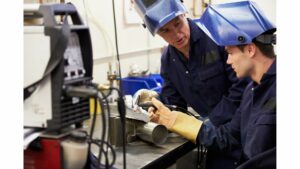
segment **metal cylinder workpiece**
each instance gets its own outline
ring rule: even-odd
[[[140,124],[137,125],[136,134],[139,138],[145,141],[147,141],[158,145],[161,144],[165,143],[166,140],[168,136],[168,131],[166,127],[162,125],[151,122],[146,123]]]

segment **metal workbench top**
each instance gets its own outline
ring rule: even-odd
[[[142,141],[137,141],[127,144],[126,149],[126,168],[131,169],[139,169],[137,168],[152,169],[167,168],[173,164],[181,157],[196,147],[196,145],[180,137],[170,137],[164,144],[159,146],[149,143]],[[122,153],[123,155],[122,147],[115,148],[117,156],[116,162],[114,167],[121,169],[123,168],[123,160]]]

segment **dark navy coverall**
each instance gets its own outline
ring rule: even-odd
[[[238,169],[276,169],[276,61],[274,61],[270,68],[263,76],[260,84],[251,81],[245,90],[240,106],[234,116],[232,121],[219,127],[214,127],[209,121],[205,123],[202,126],[197,139],[199,143],[206,146],[217,147],[223,150],[229,150],[239,144],[242,145],[243,151],[241,155],[240,165]]]
[[[188,105],[203,117],[209,117],[212,123],[216,126],[223,124],[230,121],[240,103],[243,91],[249,81],[245,79],[239,81],[230,65],[226,64],[227,54],[223,47],[218,46],[192,21],[188,18],[188,22],[190,27],[190,48],[189,59],[187,59],[175,48],[169,45],[162,55],[161,62],[161,75],[164,79],[164,83],[161,94],[161,99],[164,104],[175,105],[186,109]],[[238,157],[230,157],[232,153],[222,154],[224,152],[215,152],[208,150],[207,163],[207,169],[231,169],[236,167],[234,164]],[[242,151],[237,149],[233,151]]]

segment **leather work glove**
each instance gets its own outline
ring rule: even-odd
[[[158,100],[156,98],[152,98],[152,102],[155,107],[155,108],[151,107],[147,110],[150,114],[150,121],[166,126],[169,130],[178,134],[193,142],[194,143],[196,143],[197,136],[199,132],[203,122],[193,117],[178,111],[172,111],[165,106]]]

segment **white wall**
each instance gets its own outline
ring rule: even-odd
[[[68,0],[71,2],[77,7],[83,17],[83,19],[88,21],[87,23],[90,28],[93,46],[94,68],[94,76],[95,82],[102,83],[107,82],[108,63],[112,63],[113,71],[117,71],[116,64],[116,51],[113,16],[112,1],[104,0],[87,0],[83,1],[73,0]],[[141,69],[146,69],[149,67],[151,72],[159,72],[161,49],[166,44],[160,37],[152,37],[148,30],[143,28],[141,24],[129,24],[125,23],[124,10],[124,1],[131,1],[129,0],[114,0],[115,4],[118,39],[118,43],[122,75],[123,78],[128,74],[130,65],[135,63],[139,65]]]

